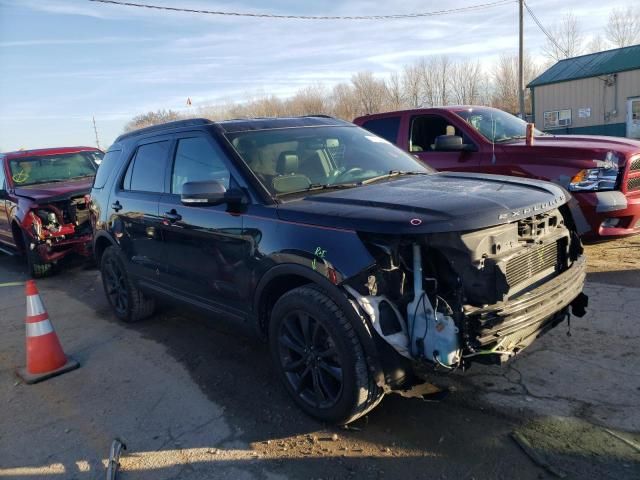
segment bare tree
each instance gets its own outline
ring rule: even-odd
[[[333,115],[337,117],[350,121],[359,115],[360,110],[359,106],[359,102],[354,89],[351,85],[344,83],[338,83],[333,89],[331,97],[332,108],[331,109]]]
[[[513,55],[503,54],[498,60],[493,69],[492,80],[493,85],[491,99],[492,106],[513,113],[518,112],[519,108],[518,61],[518,55]],[[527,53],[525,53],[524,60],[524,75],[525,85],[534,79],[540,72],[539,66],[535,64]],[[531,99],[528,89],[525,93],[525,103],[526,111],[531,112]]]
[[[136,116],[125,125],[124,130],[127,132],[150,126],[180,119],[181,115],[177,112],[170,110],[161,109],[154,112],[150,112]]]
[[[623,9],[616,8],[611,11],[605,31],[608,40],[616,47],[624,47],[638,43],[640,40],[640,7],[630,5]]]
[[[581,32],[581,28],[578,19],[571,13],[565,15],[559,23],[548,30],[554,41],[548,38],[542,49],[543,53],[549,60],[556,61],[577,56],[581,54],[584,48],[584,38]]]
[[[323,86],[317,84],[300,89],[287,103],[287,113],[291,115],[304,115],[323,114],[327,113],[328,108],[327,95]]]
[[[397,72],[392,72],[386,82],[385,81],[387,95],[385,108],[391,110],[398,110],[405,107],[404,94],[402,86],[402,82],[400,76]]]
[[[372,72],[357,72],[351,79],[355,94],[361,109],[361,114],[369,114],[382,111],[387,95],[386,86],[384,81],[376,79]]]
[[[595,53],[603,51],[609,48],[608,42],[599,34],[591,39],[587,45],[585,49],[585,53]]]
[[[443,55],[427,60],[422,60],[419,64],[421,71],[423,100],[423,104],[430,106],[439,106],[448,104],[452,94],[451,77],[451,73],[453,69],[453,63],[449,57]]]
[[[451,79],[452,77],[452,97],[454,102],[461,105],[471,105],[481,103],[482,89],[484,77],[480,65],[479,61],[463,60],[453,65]]]
[[[421,65],[425,62],[423,61],[419,63],[411,65],[406,65],[403,67],[402,78],[402,87],[406,103],[409,108],[418,108],[423,104],[422,85],[422,70]]]

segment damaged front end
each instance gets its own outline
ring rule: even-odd
[[[89,213],[88,195],[81,194],[70,198],[31,205],[29,212],[25,215],[21,226],[27,237],[28,243],[25,247],[32,251],[35,251],[43,263],[54,263],[70,253],[76,253],[83,256],[89,256],[92,236],[92,230]]]
[[[514,222],[479,230],[463,232],[428,233],[420,236],[405,236],[361,234],[361,238],[376,260],[376,265],[343,283],[354,305],[372,324],[385,351],[393,350],[393,366],[385,370],[386,382],[393,389],[405,388],[415,374],[423,378],[433,371],[447,371],[467,367],[474,362],[500,364],[514,357],[541,335],[569,317],[570,312],[577,316],[584,316],[588,298],[582,293],[586,272],[586,264],[579,239],[575,233],[569,212],[563,207]]]

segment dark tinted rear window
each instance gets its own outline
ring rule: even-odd
[[[362,124],[362,127],[371,132],[395,144],[397,140],[400,123],[400,117],[385,117],[387,118],[374,119],[367,121]]]
[[[141,145],[137,150],[135,157],[129,166],[123,187],[126,190],[153,192],[163,192],[164,188],[164,179],[165,169],[164,169],[169,148],[169,141],[158,142]]]
[[[104,187],[106,183],[108,178],[118,163],[118,159],[120,158],[121,150],[113,150],[106,153],[101,162],[98,168],[96,176],[94,180],[94,188],[100,189]]]

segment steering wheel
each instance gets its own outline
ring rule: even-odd
[[[343,176],[345,179],[354,174],[364,172],[364,169],[360,167],[353,167],[351,168],[338,174],[332,183],[339,183],[343,180]]]
[[[21,170],[12,176],[13,181],[16,183],[20,184],[25,182],[28,180],[29,176],[28,172],[24,170]]]

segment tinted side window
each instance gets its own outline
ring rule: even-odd
[[[113,150],[106,153],[99,166],[96,176],[94,180],[94,188],[100,189],[104,187],[108,178],[113,170],[117,166],[119,158],[120,158],[121,150]]]
[[[4,160],[0,158],[0,190],[5,189],[6,189],[6,184],[4,166]]]
[[[187,138],[180,139],[177,146],[172,176],[172,182],[171,192],[175,194],[181,194],[183,184],[192,181],[208,181],[215,180],[221,182],[228,190],[230,179],[230,173],[223,161],[224,154],[219,148],[215,147],[204,137]]]
[[[400,123],[400,117],[385,117],[387,118],[374,119],[363,123],[362,127],[371,132],[395,144],[397,140]]]
[[[164,188],[164,167],[169,148],[170,142],[167,140],[158,142],[146,144],[139,146],[133,159],[128,168],[123,185],[123,189],[127,190],[151,192],[163,192]]]

